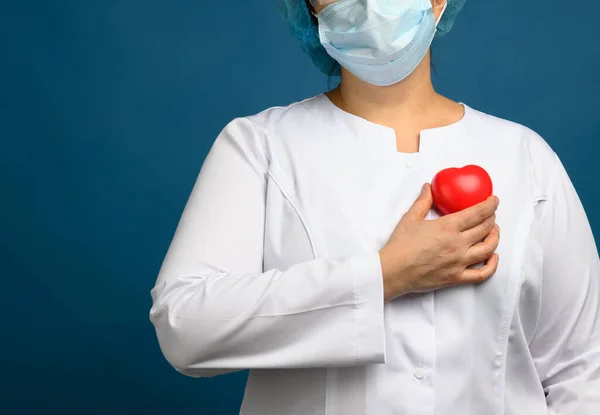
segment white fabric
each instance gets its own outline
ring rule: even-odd
[[[594,239],[578,196],[558,157],[541,137],[525,127],[481,113],[465,105],[465,118],[450,126],[422,131],[420,151],[414,154],[397,153],[394,131],[342,111],[321,94],[308,100],[232,121],[218,136],[204,163],[152,291],[153,305],[150,315],[165,357],[180,372],[191,377],[205,377],[251,368],[241,413],[267,415],[471,415],[600,415],[600,265]],[[406,295],[384,305],[378,252],[425,182],[444,167],[479,164],[489,172],[501,203],[496,218],[501,228],[500,267],[490,281],[478,286],[456,287],[422,295]]]

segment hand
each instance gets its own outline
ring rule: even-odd
[[[491,196],[483,202],[456,213],[450,214],[434,220],[424,220],[432,207],[433,201],[430,184],[425,184],[420,195],[398,224],[384,247],[379,251],[383,274],[385,303],[409,292],[426,292],[455,285],[481,283],[490,278],[497,270],[499,259],[498,255],[494,253],[499,243],[499,228],[495,221],[495,213],[500,202],[496,196]],[[481,262],[486,262],[480,269],[468,267]]]

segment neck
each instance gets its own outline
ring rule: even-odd
[[[430,52],[426,56],[420,64],[407,78],[396,84],[389,86],[374,86],[361,80],[342,67],[342,81],[339,87],[328,94],[332,101],[346,111],[375,122],[393,127],[397,124],[407,125],[406,120],[416,121],[440,106],[439,104],[445,99],[436,93],[433,87],[430,72]]]
[[[394,85],[382,87],[371,85],[361,80],[342,68],[342,81],[339,87],[327,94],[330,100],[343,110],[372,122],[391,128],[395,130],[398,151],[409,152],[418,151],[421,130],[453,124],[462,118],[464,114],[463,106],[436,93],[432,84],[430,70],[430,51],[417,68],[405,79]]]

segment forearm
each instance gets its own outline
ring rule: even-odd
[[[151,311],[151,320],[155,326],[160,345],[168,361],[180,372],[193,376],[206,376],[224,370],[345,366],[384,362],[383,289],[380,261],[377,253],[366,253],[338,260],[317,260],[295,265],[284,271],[272,270],[264,273],[248,274],[205,273],[186,277],[166,278],[169,282],[158,284],[153,291],[154,305]]]

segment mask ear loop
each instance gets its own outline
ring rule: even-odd
[[[319,6],[328,6],[339,1],[340,0],[309,0],[309,3],[314,7],[312,8]],[[312,10],[310,10],[310,15],[311,13],[314,17],[318,18],[317,13],[316,13]]]
[[[446,0],[446,1],[441,12],[436,21],[436,28],[439,23],[440,22],[443,15],[446,10],[448,4],[448,0]]]

